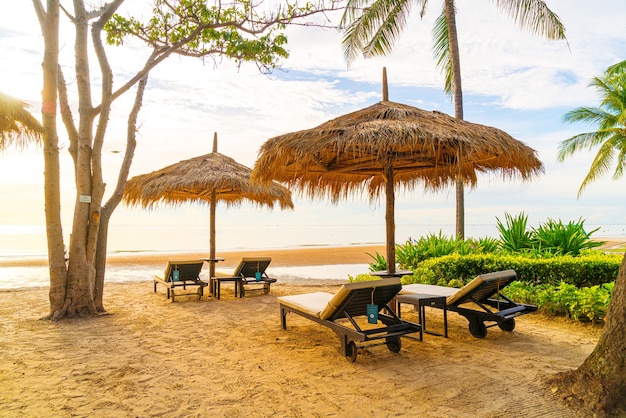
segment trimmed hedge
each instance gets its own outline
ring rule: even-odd
[[[534,284],[548,284],[556,286],[563,282],[574,285],[579,288],[600,285],[616,280],[623,255],[616,255],[591,252],[580,256],[565,256],[545,258],[531,258],[514,255],[481,254],[463,255],[454,254],[428,259],[420,263],[412,276],[406,276],[402,279],[406,283],[425,283],[460,287],[470,281],[478,275],[491,272],[512,269],[516,271],[520,281]]]

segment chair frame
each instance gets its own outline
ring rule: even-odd
[[[504,331],[512,332],[515,327],[515,317],[523,315],[537,310],[537,305],[519,304],[506,297],[501,291],[509,284],[517,279],[517,273],[513,270],[507,270],[479,275],[466,285],[453,294],[447,297],[445,306],[447,310],[457,312],[468,320],[470,333],[477,338],[484,338],[487,334],[487,328],[497,326]],[[406,294],[417,293],[426,293],[434,287],[446,287],[426,285],[424,292],[418,292],[407,291],[408,287],[404,288],[402,293]],[[443,310],[443,305],[432,305]],[[419,285],[409,285],[419,290]],[[487,326],[485,322],[494,322]],[[474,308],[469,308],[468,304]]]
[[[234,291],[235,297],[243,298],[246,291],[261,291],[265,294],[269,294],[271,284],[276,282],[277,280],[268,276],[266,271],[272,259],[269,257],[243,257],[231,276],[217,277],[214,278],[213,295],[219,300],[221,296],[221,282],[234,282]],[[261,280],[256,280],[256,272],[261,272]]]
[[[199,275],[202,269],[204,262],[201,260],[186,260],[182,261],[169,261],[164,273],[163,277],[156,275],[154,277],[154,292],[157,293],[157,284],[163,284],[166,288],[167,298],[174,302],[176,296],[197,294],[199,300],[203,297],[204,291],[204,287],[208,286],[208,283],[200,280]],[[178,267],[180,276],[178,281],[173,281],[173,270]],[[187,290],[192,287],[197,287],[196,292],[190,294]],[[177,289],[182,289],[184,293],[179,293]]]
[[[325,320],[320,316],[298,309],[279,298],[281,322],[282,329],[286,331],[287,325],[286,320],[287,314],[291,312],[316,322],[333,330],[341,342],[341,353],[352,362],[356,361],[357,355],[357,343],[370,343],[365,346],[386,345],[391,352],[398,353],[401,348],[401,336],[417,332],[421,333],[422,329],[420,325],[399,318],[389,304],[402,287],[399,279],[385,279],[368,282],[361,282],[351,283],[343,286],[349,293]],[[356,318],[367,316],[366,304],[371,303],[378,305],[378,321],[383,324],[372,328],[364,329],[357,323]],[[372,287],[363,287],[363,283],[372,283]],[[347,320],[342,323],[338,320]]]

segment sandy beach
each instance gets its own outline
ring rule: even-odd
[[[448,417],[502,417],[514,415],[533,417],[582,416],[560,403],[542,381],[545,376],[579,366],[595,346],[601,327],[535,314],[518,317],[516,330],[510,333],[491,327],[485,339],[472,338],[465,319],[454,313],[449,313],[449,339],[426,334],[422,342],[405,338],[400,353],[393,353],[384,346],[361,347],[356,362],[351,364],[339,353],[340,341],[330,329],[295,315],[288,315],[288,330],[281,330],[277,296],[317,291],[335,292],[340,282],[309,281],[273,284],[270,294],[248,293],[244,299],[234,299],[231,287],[223,290],[221,301],[212,298],[178,297],[174,304],[167,300],[162,289],[154,293],[151,281],[108,284],[104,293],[108,315],[53,322],[39,320],[49,312],[47,288],[0,291],[0,417],[122,417],[255,416],[306,417],[403,416]],[[275,264],[310,265],[313,260],[352,264],[358,256],[367,264],[371,248],[358,247],[339,249],[332,248],[270,253]],[[429,327],[441,327],[442,311],[428,310]],[[241,254],[230,253],[227,259],[235,265]],[[415,313],[403,309],[403,318],[415,320]],[[111,263],[137,262],[113,257]]]

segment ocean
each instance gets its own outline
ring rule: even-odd
[[[385,236],[384,225],[295,225],[218,226],[216,234],[217,251],[302,248],[316,246],[384,245]],[[30,226],[0,225],[0,289],[47,286],[49,282],[48,267],[43,263],[32,263],[47,258],[45,227]],[[109,254],[136,254],[208,252],[209,242],[208,225],[192,226],[145,226],[120,225],[109,228]],[[276,277],[284,280],[305,279],[330,279],[347,278],[367,271],[367,265],[350,264],[289,268],[275,268],[270,272]],[[150,281],[153,275],[160,272],[163,266],[140,263],[132,266],[107,266],[106,282]],[[449,236],[454,235],[454,225],[447,224],[435,225],[396,225],[396,242],[400,243],[412,238],[439,233]],[[466,226],[466,237],[498,237],[495,225],[471,224]],[[597,239],[626,236],[626,224],[601,226],[592,236]],[[10,261],[12,266],[2,266],[2,261]],[[592,230],[600,226],[586,225],[587,230]],[[15,263],[22,261],[23,265]]]

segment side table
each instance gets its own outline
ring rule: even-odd
[[[396,296],[396,312],[399,318],[401,315],[401,304],[411,304],[418,310],[418,320],[423,332],[433,335],[439,336],[448,337],[447,318],[447,310],[446,297],[444,296],[424,294],[400,294]],[[426,323],[426,313],[425,308],[428,306],[443,309],[443,333],[440,333],[427,330]],[[422,340],[422,336],[420,332],[420,341]]]
[[[202,260],[209,263],[211,267],[210,271],[214,272],[215,270],[215,265],[216,263],[221,261],[225,261],[225,258],[218,257],[216,258],[201,258],[201,261]],[[215,296],[216,291],[215,288],[215,278],[213,277],[209,277],[209,292],[211,296]]]
[[[235,298],[240,297],[238,298],[243,298],[243,283],[241,277],[214,277],[215,283],[213,296],[216,296],[218,300],[220,299],[221,287],[221,282],[234,282],[234,292]]]

